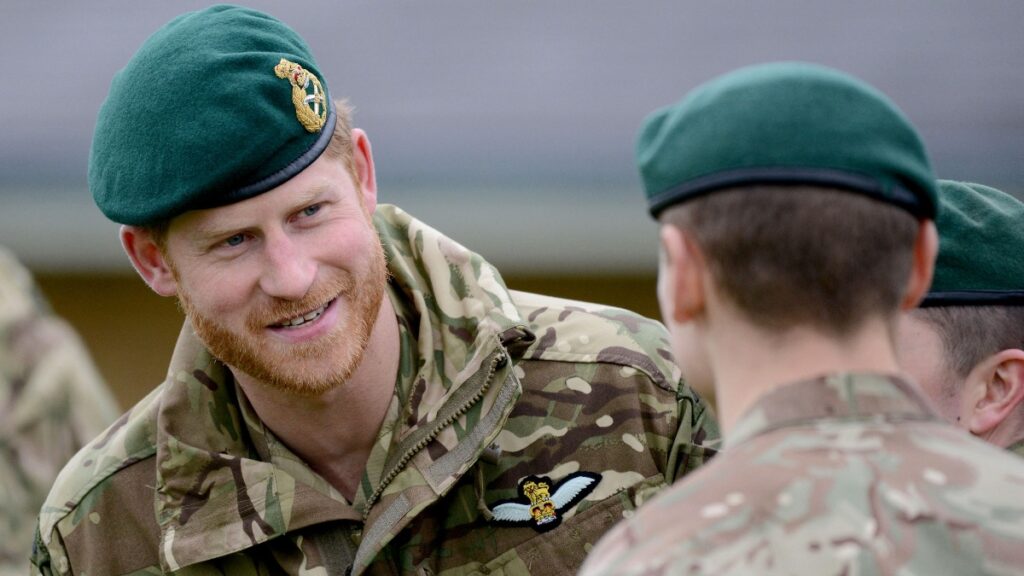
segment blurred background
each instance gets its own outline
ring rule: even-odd
[[[367,129],[374,147],[381,201],[396,203],[497,264],[511,287],[618,305],[655,317],[656,229],[646,216],[632,157],[634,137],[644,115],[673,102],[697,84],[736,67],[774,60],[805,60],[837,67],[860,77],[887,93],[921,130],[939,177],[982,182],[1021,196],[1024,190],[1024,2],[1016,0],[965,2],[914,0],[707,2],[692,0],[589,0],[485,2],[467,0],[395,1],[251,1],[247,5],[270,12],[291,25],[310,43],[334,97],[347,96],[356,108],[356,125]],[[93,122],[113,75],[149,35],[176,14],[209,4],[192,1],[162,3],[133,0],[53,3],[14,0],[0,7],[0,46],[8,70],[0,87],[0,240],[33,270],[54,308],[78,329],[122,405],[127,407],[161,381],[183,318],[173,301],[157,297],[135,276],[117,241],[116,228],[94,207],[85,182]]]

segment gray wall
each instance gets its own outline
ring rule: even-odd
[[[509,270],[520,272],[644,272],[654,270],[654,229],[645,216],[631,158],[634,136],[643,117],[706,79],[739,66],[779,59],[808,60],[838,67],[863,78],[891,96],[921,129],[940,177],[979,181],[1018,193],[1024,190],[1024,33],[1024,3],[1017,0],[964,2],[922,0],[837,2],[783,0],[770,2],[624,1],[591,0],[491,2],[477,0],[264,2],[250,2],[288,22],[310,42],[334,94],[348,96],[357,109],[357,124],[367,129],[374,145],[382,200],[397,203]],[[134,0],[55,3],[6,0],[0,10],[0,46],[6,66],[0,89],[0,242],[13,248],[36,269],[60,271],[125,269],[113,226],[93,207],[84,182],[93,120],[112,76],[149,34],[178,12],[206,5],[200,2],[157,3]]]

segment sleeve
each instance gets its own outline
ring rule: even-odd
[[[43,543],[37,523],[30,559],[30,574],[34,576],[52,576],[60,573],[53,569],[50,552],[46,545]],[[66,554],[61,549],[56,556],[66,558]]]
[[[13,570],[22,575],[26,569],[28,551],[33,541],[35,519],[58,473],[70,458],[117,417],[118,411],[115,401],[96,369],[84,345],[69,324],[52,313],[27,270],[0,247],[0,576],[7,576]]]
[[[50,354],[49,378],[58,383],[67,398],[68,411],[66,425],[71,427],[72,441],[72,450],[68,458],[105,430],[120,414],[120,410],[110,390],[96,368],[84,344],[74,330],[62,320],[52,318],[54,329],[64,333]]]

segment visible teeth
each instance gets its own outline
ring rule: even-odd
[[[325,303],[325,305],[304,315],[293,318],[285,321],[280,324],[281,327],[299,326],[305,323],[317,319],[325,310],[327,306]]]

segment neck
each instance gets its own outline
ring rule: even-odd
[[[259,418],[280,440],[334,486],[351,502],[365,469],[366,463],[393,396],[400,355],[400,340],[397,320],[389,297],[385,295],[359,365],[344,384],[316,397],[299,396],[255,382],[248,375],[233,370],[235,377]]]
[[[1009,443],[1003,447],[1010,450],[1016,454],[1024,457],[1024,436],[1014,441]]]
[[[850,336],[839,338],[806,328],[795,328],[782,333],[768,333],[747,323],[739,322],[708,331],[707,353],[714,378],[723,434],[728,434],[741,416],[762,396],[783,385],[832,373],[848,372],[899,373],[889,324],[880,318],[867,321]]]
[[[1011,414],[1011,417],[1006,419],[999,425],[994,428],[991,433],[980,436],[985,440],[990,443],[1003,448],[1008,448],[1024,441],[1024,421],[1014,419]]]

